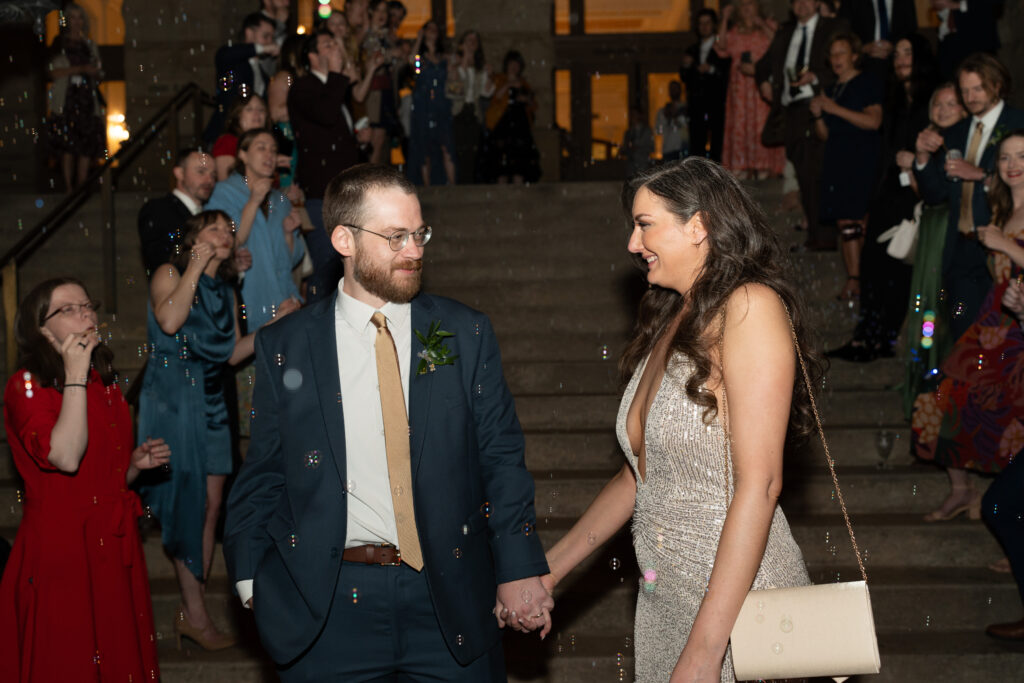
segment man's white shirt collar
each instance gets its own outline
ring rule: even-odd
[[[198,214],[202,210],[202,206],[196,202],[188,195],[176,188],[171,193],[183,203],[193,216]]]

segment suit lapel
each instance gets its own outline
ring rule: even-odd
[[[415,479],[422,457],[423,446],[426,435],[433,383],[433,372],[417,376],[416,372],[419,361],[418,353],[424,349],[423,345],[416,336],[416,331],[426,334],[432,321],[435,306],[428,295],[420,295],[411,301],[411,322],[412,328],[410,350],[409,411],[411,462],[412,475]]]
[[[314,369],[312,375],[316,384],[319,403],[338,475],[343,485],[346,480],[346,455],[344,425],[341,401],[337,343],[334,314],[337,295],[318,304],[318,309],[311,315],[313,324],[307,327],[307,338],[309,345],[310,367]]]

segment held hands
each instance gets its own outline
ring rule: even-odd
[[[67,381],[82,382],[88,377],[91,361],[91,353],[100,342],[98,333],[94,328],[84,333],[69,333],[60,343],[48,328],[42,326],[40,330],[43,336],[51,343],[61,356],[64,364],[66,377],[71,378]]]
[[[160,438],[147,438],[144,442],[134,449],[131,455],[131,463],[137,470],[144,470],[153,469],[168,464],[171,453],[170,447]]]
[[[1011,280],[1004,292],[1001,302],[1003,306],[1011,311],[1019,320],[1024,317],[1024,285],[1018,280]]]
[[[977,235],[980,242],[987,248],[993,251],[1004,252],[1014,243],[1012,239],[1008,238],[1001,229],[993,225],[977,226]]]
[[[525,633],[541,629],[540,638],[544,639],[550,631],[552,623],[550,613],[554,606],[554,601],[547,587],[540,577],[535,576],[500,584],[499,583],[494,611],[499,627],[509,626],[514,630]]]
[[[918,155],[929,155],[935,153],[944,143],[943,137],[937,132],[930,128],[926,128],[918,134],[916,141],[915,148]]]

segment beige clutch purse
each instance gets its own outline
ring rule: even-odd
[[[833,460],[829,451],[803,357],[793,328],[794,343],[829,468],[862,579],[858,581],[750,591],[744,601],[730,636],[732,657],[737,680],[754,680],[823,677],[832,677],[839,683],[851,675],[880,673],[880,660],[866,573],[838,481]],[[726,439],[729,444],[728,418],[726,413]]]

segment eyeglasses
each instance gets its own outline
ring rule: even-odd
[[[94,313],[98,311],[101,306],[101,302],[87,302],[85,303],[71,303],[63,305],[45,317],[42,322],[44,323],[58,315],[69,317],[76,315],[80,315],[87,311]]]
[[[383,238],[387,240],[391,249],[397,252],[403,250],[408,243],[410,236],[416,246],[423,247],[430,241],[432,234],[432,228],[429,226],[424,226],[412,232],[405,229],[399,229],[389,235],[378,233],[358,226],[348,225],[349,228],[366,232]]]

